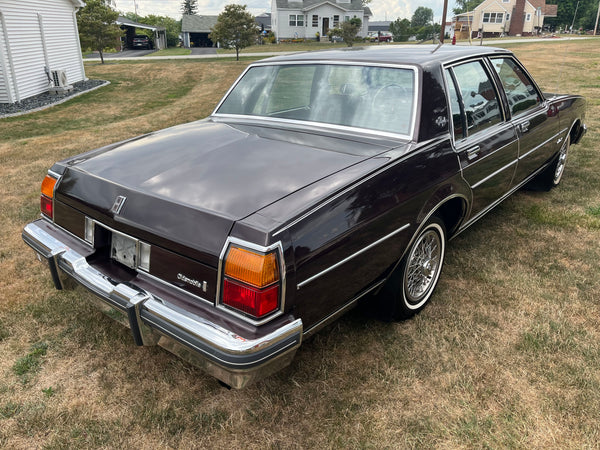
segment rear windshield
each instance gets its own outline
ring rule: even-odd
[[[411,135],[415,97],[415,73],[412,69],[348,65],[324,64],[300,64],[299,65],[259,66],[250,68],[230,93],[218,109],[216,114],[230,114],[314,122],[360,128],[406,135]]]

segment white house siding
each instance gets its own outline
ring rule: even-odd
[[[346,15],[350,18],[357,17],[362,20],[362,27],[358,35],[363,37],[367,35],[368,29],[368,17],[364,17],[364,10],[350,10],[342,9],[350,6],[350,1],[338,1],[337,3],[342,7],[337,7],[332,3],[323,3],[305,8],[277,8],[276,1],[272,1],[272,29],[275,33],[278,39],[307,38],[315,38],[318,31],[321,36],[323,33],[323,18],[329,18],[329,29],[334,28],[334,16],[339,16],[339,23],[344,22]],[[304,26],[289,26],[289,15],[302,15],[304,18]],[[318,26],[312,27],[312,15],[318,15]]]
[[[360,18],[363,24],[358,36],[366,36],[366,31],[368,28],[368,22],[362,17],[362,11],[347,11],[341,10],[330,5],[323,5],[306,12],[299,10],[279,10],[277,13],[277,19],[275,23],[279,34],[278,39],[303,38],[315,38],[317,32],[322,33],[322,22],[324,17],[329,18],[329,28],[334,28],[334,16],[337,15],[340,22],[344,21],[345,16]],[[304,15],[304,26],[289,26],[289,17],[291,14],[296,15]],[[317,28],[312,26],[312,16],[315,15],[319,16]]]
[[[13,102],[47,91],[49,85],[45,67],[55,70],[65,70],[69,84],[85,79],[74,13],[74,3],[70,0],[1,0],[0,11],[4,18],[5,32],[10,48],[5,50],[5,59],[12,61],[13,91]]]

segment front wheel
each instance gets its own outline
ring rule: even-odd
[[[446,237],[446,230],[442,221],[436,217],[432,217],[425,225],[414,240],[400,264],[380,294],[380,305],[384,308],[380,312],[386,319],[396,320],[408,318],[419,312],[426,306],[434,291],[441,273],[445,255]]]

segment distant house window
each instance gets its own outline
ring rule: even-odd
[[[339,15],[334,15],[333,18],[333,25],[334,27],[338,27],[339,23]]]
[[[506,16],[506,21],[509,21],[510,19],[510,13],[507,13]]]
[[[483,18],[483,22],[486,23],[502,23],[503,15],[503,13],[484,13]]]
[[[312,15],[312,27],[318,27],[318,15]]]
[[[289,26],[304,26],[304,16],[302,15],[295,15],[291,14],[290,16],[289,14]]]
[[[509,0],[502,0],[504,4],[505,3],[509,3],[511,1]]]
[[[524,19],[528,22],[531,21],[531,13],[527,13],[526,15],[526,19]]]
[[[349,22],[350,20],[350,16],[345,16],[344,19],[344,21]]]

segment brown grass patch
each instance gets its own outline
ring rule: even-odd
[[[600,163],[597,146],[600,111],[600,89],[598,41],[520,44],[512,46],[545,91],[555,91],[560,77],[560,91],[587,95],[589,134],[581,145],[573,147],[562,186],[549,193],[519,192],[449,245],[447,263],[432,304],[410,322],[380,324],[356,310],[304,343],[291,367],[243,391],[226,391],[208,376],[158,348],[135,348],[128,331],[70,293],[53,290],[47,272],[20,240],[21,227],[38,215],[38,187],[47,168],[58,159],[146,132],[207,116],[246,62],[159,61],[85,66],[89,77],[111,80],[112,85],[48,110],[23,117],[0,120],[0,159],[3,171],[0,210],[0,354],[0,446],[9,448],[122,447],[130,448],[401,447],[477,448],[482,447],[570,448],[597,447],[600,433],[600,306],[600,233],[594,208],[600,208]],[[46,349],[44,354],[32,356],[38,345]]]

